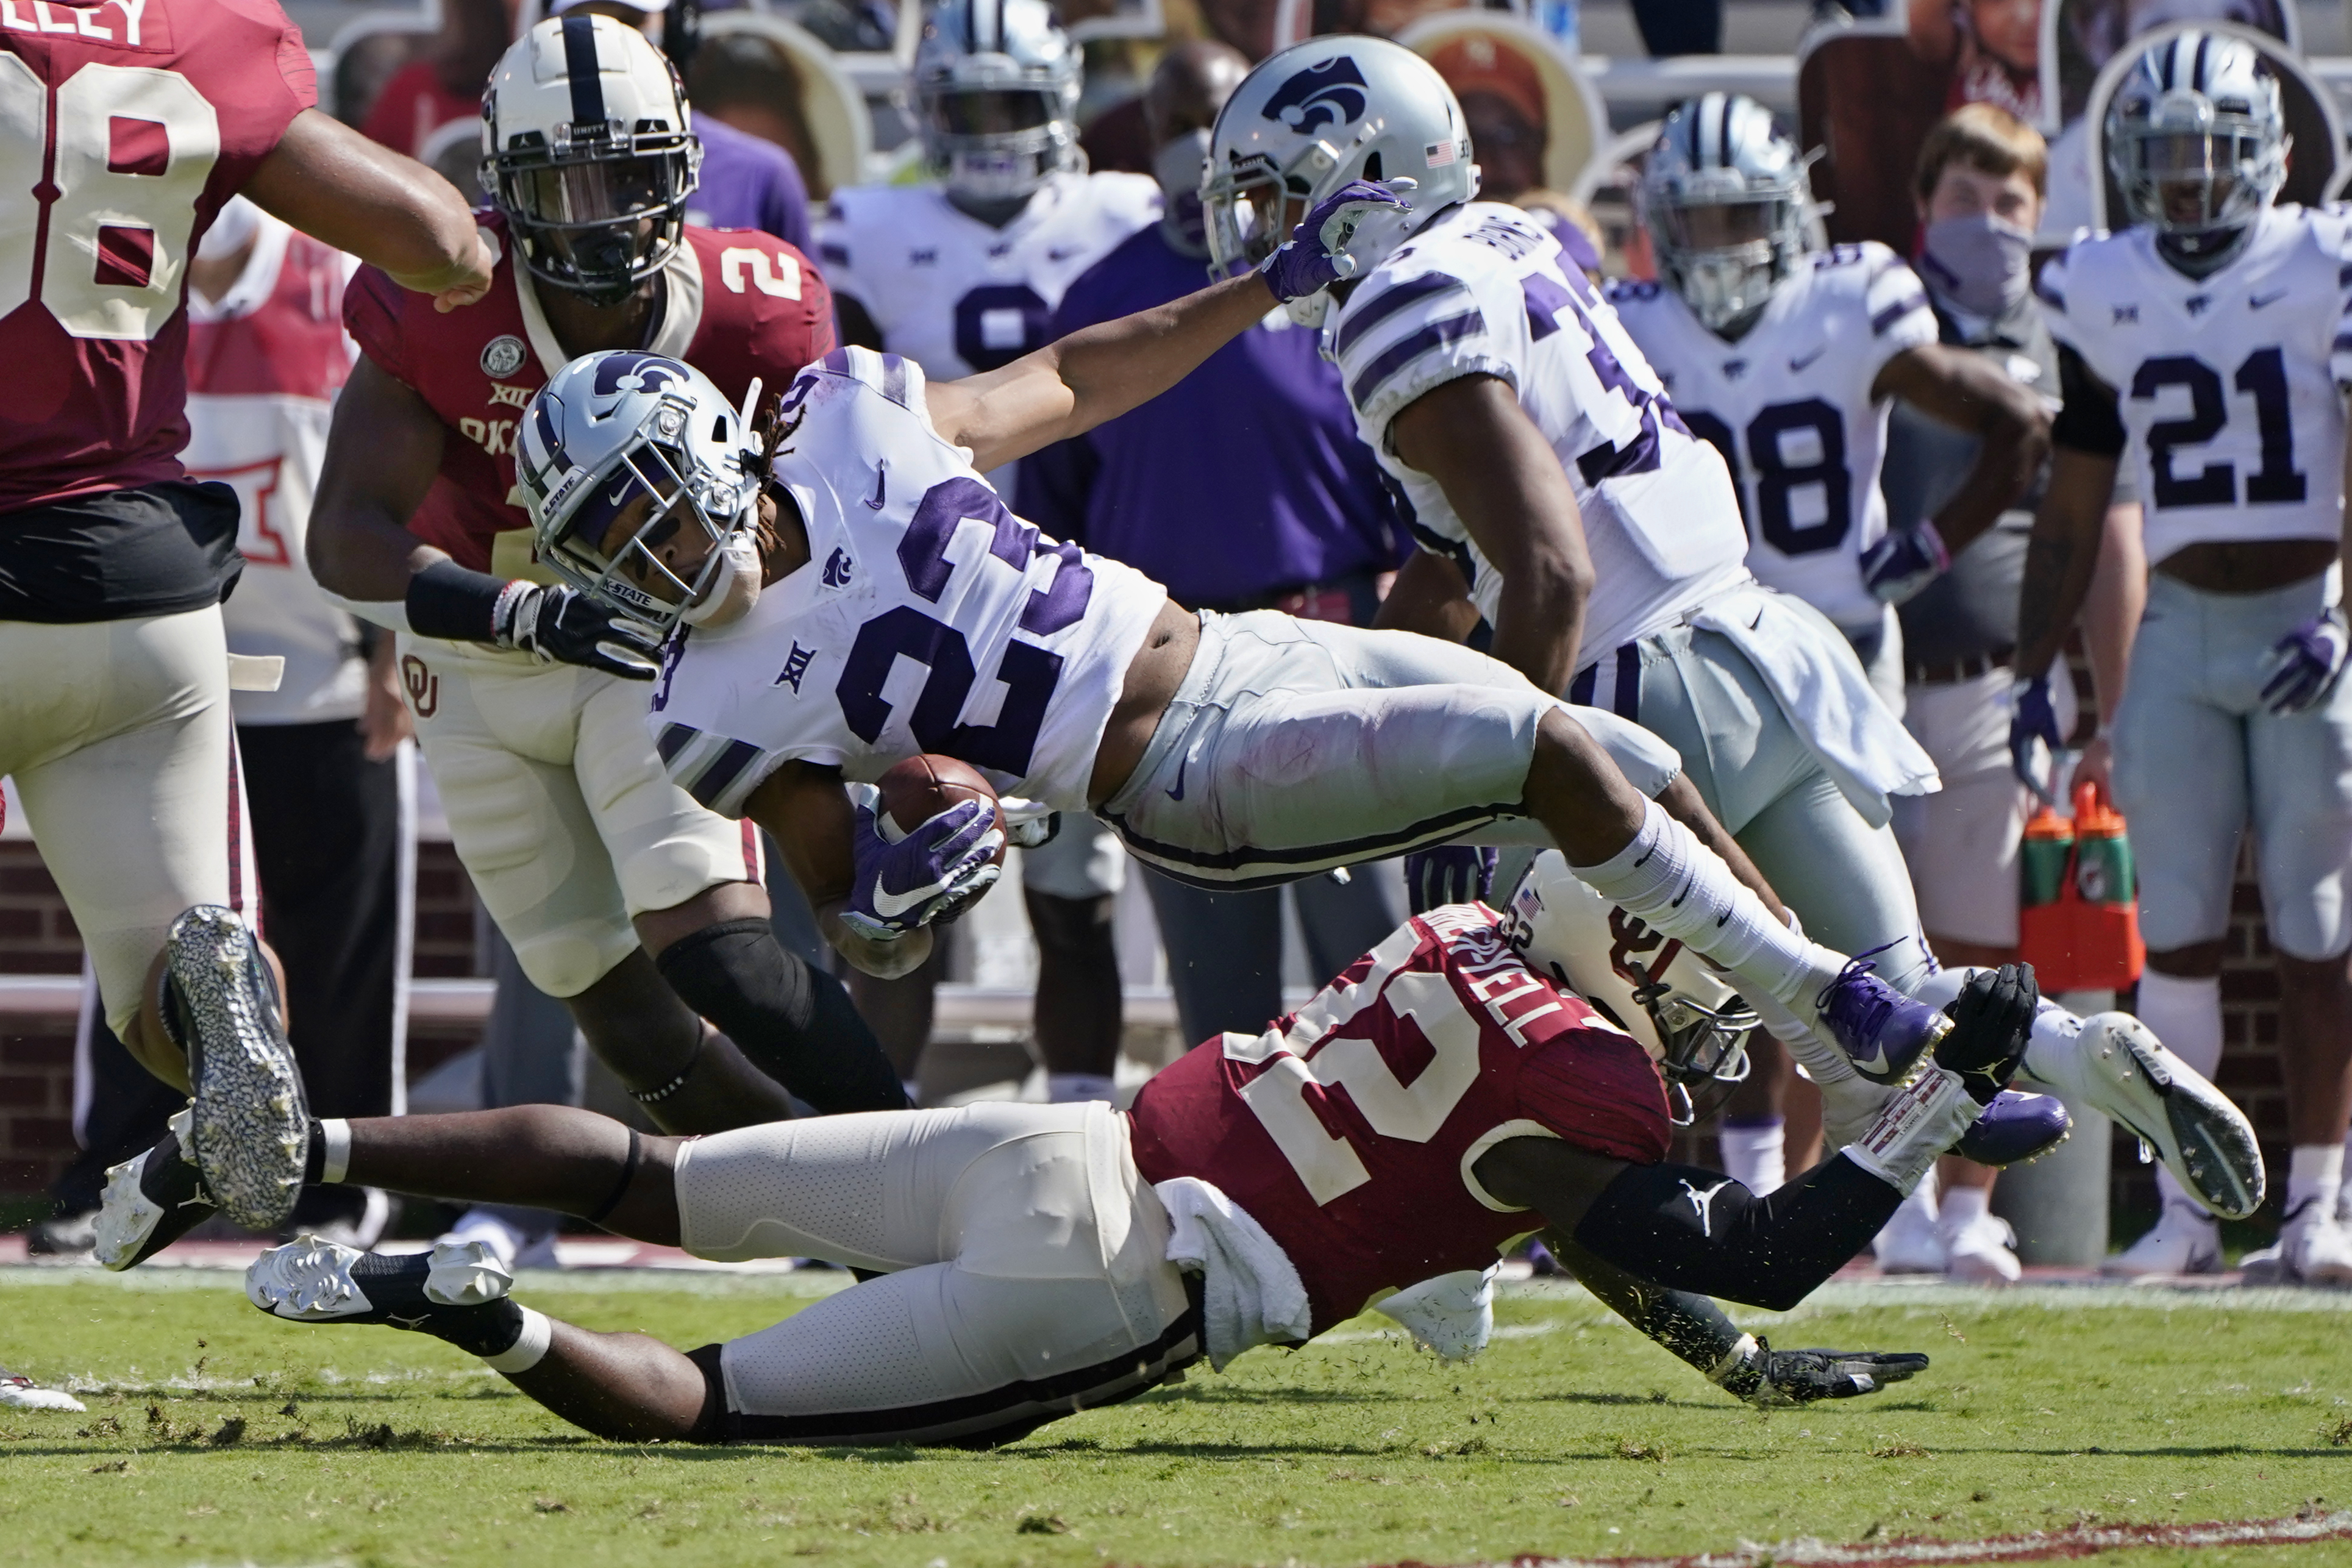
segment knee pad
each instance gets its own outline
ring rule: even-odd
[[[822,1114],[907,1108],[904,1088],[839,980],[782,949],[764,918],[715,922],[673,943],[656,961],[664,979],[686,1004],[728,1036],[751,1061]]]

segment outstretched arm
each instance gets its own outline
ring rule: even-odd
[[[2033,524],[2021,594],[2015,673],[2021,679],[2042,679],[2063,646],[2090,591],[2125,437],[2113,391],[2098,381],[2071,350],[2060,349],[2064,405],[2053,430],[2054,449],[2050,479]]]
[[[386,149],[313,108],[297,115],[276,147],[257,167],[241,193],[296,228],[380,268],[404,288],[432,295],[442,311],[476,302],[488,289],[496,259],[476,226],[465,197],[448,182],[421,163]]]

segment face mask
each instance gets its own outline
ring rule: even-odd
[[[2029,288],[2029,262],[2032,237],[2029,231],[1988,214],[1942,219],[1927,226],[1919,272],[1934,290],[1963,311],[1984,318],[2000,318],[2021,301]]]
[[[757,540],[751,530],[743,529],[730,536],[720,546],[720,564],[712,583],[680,618],[690,626],[716,628],[740,621],[755,605],[761,590],[762,566]]]
[[[1194,130],[1166,143],[1155,156],[1153,174],[1163,193],[1165,211],[1160,226],[1170,245],[1182,254],[1205,258],[1208,249],[1200,186],[1210,156],[1211,136],[1207,130]]]

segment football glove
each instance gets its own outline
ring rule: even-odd
[[[530,584],[517,579],[500,595],[492,619],[496,646],[531,652],[541,663],[563,662],[633,680],[652,680],[658,675],[661,637],[655,629],[568,585]]]
[[[2321,704],[2335,687],[2344,668],[2352,640],[2344,609],[2332,605],[2278,641],[2264,657],[2261,669],[2267,679],[2261,695],[2265,705],[2273,714],[2291,715],[2308,711]]]
[[[1404,856],[1403,873],[1412,914],[1421,914],[1443,905],[1486,900],[1491,892],[1498,864],[1498,851],[1488,846],[1444,845]]]
[[[1767,1341],[1758,1337],[1751,1351],[1715,1381],[1727,1392],[1752,1405],[1768,1407],[1801,1405],[1825,1399],[1843,1399],[1874,1392],[1889,1384],[1907,1380],[1929,1365],[1927,1355],[1913,1352],[1853,1352],[1823,1349],[1773,1351]]]
[[[2010,744],[2014,773],[2044,805],[2055,803],[2057,752],[2063,744],[2046,676],[2018,679],[2011,688],[2011,718]]]
[[[982,801],[966,801],[935,816],[903,835],[879,813],[879,793],[870,784],[850,785],[856,815],[853,892],[840,918],[844,925],[869,942],[890,943],[934,921],[950,920],[995,883],[1002,872],[992,859],[1005,841],[993,807]]]
[[[1411,211],[1400,196],[1418,186],[1412,179],[1402,177],[1377,184],[1361,180],[1349,183],[1309,211],[1288,240],[1265,259],[1258,270],[1277,300],[1286,304],[1312,295],[1358,272],[1360,261],[1347,251],[1358,230],[1372,219],[1400,220]]]
[[[1924,519],[1909,531],[1892,531],[1861,554],[1859,564],[1867,587],[1878,602],[1897,605],[1916,596],[1950,566],[1951,557],[1932,521]]]

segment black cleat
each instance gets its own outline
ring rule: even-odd
[[[170,1029],[187,1052],[194,1091],[190,1150],[211,1198],[231,1221],[248,1230],[271,1231],[289,1218],[301,1186],[308,1150],[309,1119],[300,1076],[283,1028],[275,984],[251,931],[235,912],[216,906],[197,906],[182,914],[171,928],[163,1003]]]
[[[145,1261],[216,1212],[196,1169],[185,1153],[192,1123],[192,1108],[184,1108],[170,1119],[165,1137],[143,1154],[110,1168],[100,1210],[96,1217],[94,1250],[97,1260],[110,1270],[127,1270]]]

